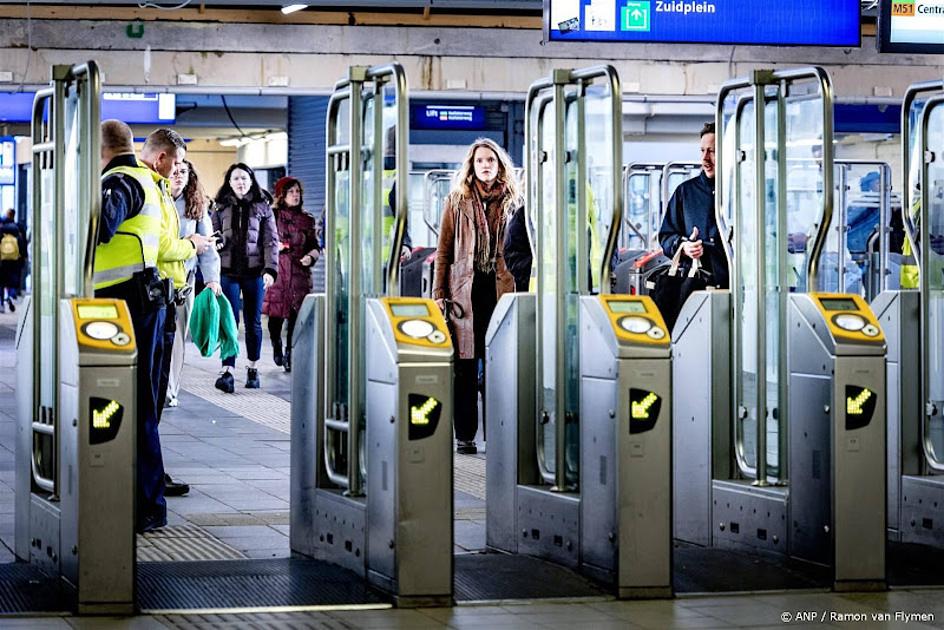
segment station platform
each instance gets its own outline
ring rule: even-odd
[[[478,456],[455,455],[455,501],[456,607],[400,610],[368,589],[352,594],[349,579],[293,560],[289,548],[289,515],[290,375],[274,365],[267,339],[259,366],[263,389],[245,390],[245,360],[237,360],[236,393],[224,394],[212,387],[220,366],[217,359],[203,359],[190,347],[178,407],[166,409],[160,426],[166,471],[192,486],[187,497],[168,497],[168,527],[138,537],[139,590],[143,615],[131,618],[82,618],[61,614],[0,617],[0,628],[404,628],[572,628],[583,623],[593,628],[700,628],[822,626],[901,627],[907,614],[908,628],[944,627],[944,588],[905,589],[866,594],[837,594],[816,588],[787,592],[772,591],[761,594],[691,595],[667,601],[621,602],[587,584],[554,573],[555,567],[536,561],[529,571],[549,582],[557,580],[559,588],[545,590],[538,600],[515,590],[516,573],[503,571],[501,554],[485,554],[485,445],[480,436]],[[13,552],[15,397],[15,314],[0,314],[0,579],[16,568]],[[245,605],[214,603],[213,592],[176,608],[165,595],[180,585],[214,571],[222,577],[214,583],[219,590],[246,588],[237,578],[244,572],[262,593],[245,593]],[[326,580],[338,588],[317,605],[279,595],[295,585],[286,575],[298,580]],[[798,616],[815,611],[819,618]]]

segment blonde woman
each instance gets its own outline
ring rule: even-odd
[[[436,257],[433,297],[450,322],[456,354],[455,369],[455,428],[458,453],[473,454],[478,452],[474,439],[478,429],[478,406],[477,401],[478,361],[484,360],[485,334],[499,296],[515,290],[515,280],[506,267],[503,255],[504,234],[507,221],[520,204],[520,195],[511,160],[502,148],[489,139],[479,139],[470,146],[443,210]]]

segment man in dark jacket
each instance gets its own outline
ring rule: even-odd
[[[729,280],[728,263],[715,215],[715,123],[706,123],[700,133],[700,146],[702,171],[698,176],[680,184],[670,199],[659,233],[659,240],[665,255],[671,258],[676,254],[678,247],[682,247],[685,256],[691,259],[699,259],[704,269],[712,274],[711,284],[723,288],[728,288]]]
[[[526,224],[528,220],[523,204],[511,216],[506,229],[503,250],[505,264],[514,277],[517,292],[527,292],[529,288],[533,258],[529,236]]]

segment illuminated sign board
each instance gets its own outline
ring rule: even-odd
[[[117,436],[123,417],[124,408],[118,401],[97,397],[90,397],[89,404],[90,421],[89,426],[89,444],[94,445],[101,444],[112,440]]]
[[[856,0],[545,0],[544,20],[546,38],[550,41],[664,42],[765,45],[860,46],[860,2]]]
[[[630,413],[630,434],[639,434],[653,429],[658,418],[661,408],[662,398],[655,393],[648,390],[636,388],[631,388],[629,393]]]
[[[434,434],[442,413],[443,405],[438,399],[426,395],[410,393],[408,397],[409,426],[408,433],[408,440],[419,440],[430,436]]]
[[[411,106],[411,128],[422,130],[485,130],[486,111],[484,106],[478,105],[444,104],[417,104]]]
[[[102,119],[118,119],[130,124],[172,124],[176,117],[176,96],[172,94],[143,93],[139,94],[127,93],[105,92],[102,97],[101,110]],[[31,122],[32,106],[35,94],[31,92],[13,93],[0,91],[0,122]]]
[[[846,410],[846,419],[845,426],[846,430],[852,430],[861,428],[867,426],[870,422],[875,412],[877,401],[877,396],[875,392],[870,389],[851,385],[845,386]]]
[[[944,54],[944,0],[881,0],[879,12],[879,31],[877,39],[879,50],[883,52],[926,53]]]

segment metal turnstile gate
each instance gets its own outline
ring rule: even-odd
[[[16,556],[53,576],[60,576],[74,594],[73,607],[79,614],[128,614],[134,612],[134,521],[136,408],[135,397],[136,346],[127,307],[122,301],[93,298],[92,274],[100,208],[99,139],[101,83],[95,62],[74,66],[53,66],[51,87],[38,92],[34,101],[32,126],[34,231],[31,256],[34,266],[32,294],[24,300],[17,331]]]
[[[406,78],[399,63],[382,67],[351,67],[347,78],[338,82],[329,102],[327,120],[326,294],[306,296],[293,339],[292,460],[290,537],[293,552],[345,566],[391,593],[401,606],[449,603],[452,593],[451,342],[441,315],[430,299],[397,297],[400,250],[408,212],[408,102]],[[391,234],[383,226],[383,155],[396,157],[395,223]]]
[[[535,247],[537,294],[510,293],[499,300],[486,335],[486,408],[491,446],[487,460],[487,545],[508,552],[545,558],[610,582],[620,597],[671,595],[671,543],[669,533],[669,430],[670,396],[668,332],[648,298],[611,295],[612,261],[622,214],[622,168],[621,95],[616,71],[608,66],[580,70],[556,70],[550,78],[532,84],[526,104],[527,198]],[[633,409],[646,418],[640,424],[632,420]]]
[[[884,530],[885,514],[885,410],[884,337],[877,320],[859,295],[814,293],[822,288],[822,266],[833,217],[832,87],[828,75],[820,68],[754,72],[750,78],[727,82],[719,95],[716,122],[719,135],[716,170],[716,212],[721,234],[733,234],[725,245],[732,267],[732,290],[695,293],[685,304],[673,333],[674,381],[689,384],[675,400],[675,536],[696,544],[733,549],[768,551],[830,567],[834,588],[884,588],[885,578]],[[813,159],[820,167],[808,171],[816,181],[799,180],[789,163]],[[802,200],[790,191],[801,190],[815,198]],[[878,489],[863,497],[860,488]],[[730,374],[730,388],[719,385]]]

